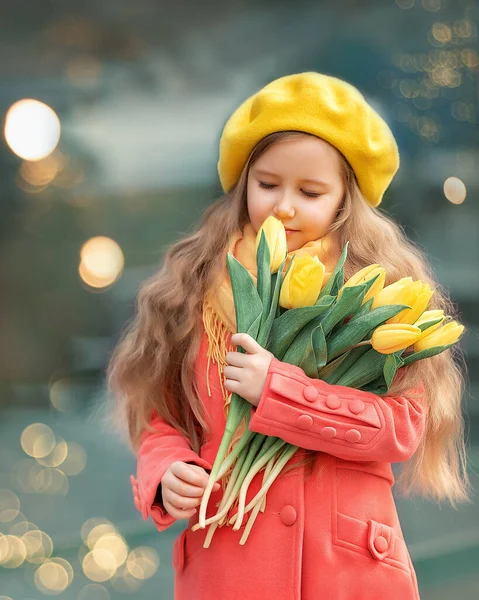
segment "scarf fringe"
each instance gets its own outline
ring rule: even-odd
[[[206,374],[208,394],[211,398],[210,377],[209,372],[211,361],[217,364],[218,375],[224,401],[224,416],[226,421],[228,416],[232,393],[227,391],[224,386],[224,377],[223,368],[227,365],[226,358],[226,352],[235,350],[230,341],[231,333],[221,319],[217,316],[213,307],[206,299],[203,305],[203,321],[208,340],[207,358],[208,358]],[[240,424],[234,435],[226,452],[225,457],[229,455],[246,430],[246,416]],[[231,476],[234,464],[222,479],[223,492],[225,491]],[[230,510],[239,503],[237,498]]]

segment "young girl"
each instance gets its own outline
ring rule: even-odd
[[[469,497],[461,401],[465,380],[456,360],[457,347],[400,369],[385,397],[307,377],[302,369],[280,361],[246,334],[236,334],[234,303],[225,259],[229,251],[256,277],[254,253],[256,233],[268,215],[280,219],[288,231],[288,262],[293,253],[316,255],[326,265],[327,281],[345,244],[349,240],[345,279],[369,264],[379,263],[387,272],[386,286],[407,275],[429,284],[436,290],[429,307],[454,316],[454,305],[435,279],[423,252],[410,241],[400,227],[377,208],[399,165],[398,149],[389,127],[353,86],[339,79],[313,72],[289,75],[273,81],[242,103],[226,123],[220,142],[219,175],[225,194],[206,211],[197,231],[174,244],[167,252],[162,269],[145,283],[138,296],[138,310],[113,354],[108,373],[109,385],[118,400],[116,418],[128,424],[130,442],[138,458],[136,478],[131,475],[135,504],[145,520],[150,516],[160,533],[179,519],[188,519],[188,526],[173,543],[176,600],[304,600],[419,599],[414,569],[401,530],[391,488],[395,482],[390,463],[405,463],[396,484],[404,492],[416,491],[437,501],[465,502]],[[260,512],[244,546],[239,544],[242,533],[227,525],[217,529],[208,548],[202,547],[208,529],[190,530],[198,520],[197,508],[222,439],[231,393],[236,392],[253,405],[250,430],[281,438],[300,447],[268,491],[265,513]],[[207,518],[215,514],[224,491],[218,482],[208,504]],[[261,471],[249,486],[247,504],[259,490],[263,476]],[[241,344],[246,355],[234,350]]]

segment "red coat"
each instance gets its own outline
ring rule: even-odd
[[[417,600],[419,596],[415,574],[403,536],[391,490],[394,479],[390,463],[408,460],[418,447],[424,429],[423,386],[414,391],[422,392],[419,400],[404,396],[381,396],[307,377],[301,369],[273,358],[258,407],[253,409],[250,430],[281,438],[300,448],[287,464],[297,464],[304,456],[304,448],[318,451],[314,473],[306,480],[304,466],[280,474],[267,493],[265,513],[259,512],[245,545],[238,544],[248,519],[247,514],[239,531],[233,531],[231,525],[217,528],[207,550],[202,545],[209,527],[191,532],[191,526],[198,521],[198,512],[189,520],[187,528],[176,538],[173,548],[173,564],[175,571],[175,600],[362,600]],[[205,378],[207,338],[204,334],[197,362],[200,395],[213,422],[213,436],[200,448],[200,457],[192,451],[187,440],[157,416],[152,422],[158,433],[144,432],[138,455],[137,478],[131,477],[136,505],[146,521],[149,515],[160,533],[176,520],[153,501],[164,473],[173,461],[193,462],[210,471],[225,427],[222,398],[216,364],[209,366],[212,397],[208,396]],[[247,496],[247,504],[261,488],[263,476],[261,471],[252,481]],[[215,514],[222,494],[221,488],[210,497],[206,518]]]

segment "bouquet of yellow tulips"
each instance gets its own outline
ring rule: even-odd
[[[256,243],[257,285],[246,269],[231,255],[227,254],[227,264],[231,280],[235,304],[237,331],[247,333],[280,360],[301,367],[309,377],[319,378],[328,383],[352,387],[382,395],[386,394],[398,368],[442,352],[457,342],[465,327],[453,320],[444,324],[447,318],[441,310],[426,310],[434,292],[428,284],[406,277],[384,288],[386,272],[379,264],[369,265],[344,282],[344,265],[347,255],[347,242],[328,282],[323,286],[325,267],[316,257],[294,255],[283,277],[287,253],[286,235],[282,222],[269,216],[258,233]],[[193,530],[211,525],[203,545],[208,548],[216,527],[232,524],[235,531],[239,529],[246,513],[252,511],[239,544],[244,544],[258,513],[265,510],[266,493],[282,469],[298,448],[277,437],[267,436],[246,430],[227,457],[226,452],[237,429],[244,418],[249,425],[252,405],[233,392],[224,434],[200,505],[199,520]],[[214,483],[232,472],[216,515],[206,520],[206,508]],[[262,488],[246,506],[246,494],[251,480],[264,469]],[[235,503],[238,507],[237,514],[230,518],[228,513]]]

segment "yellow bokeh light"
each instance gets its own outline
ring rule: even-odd
[[[42,458],[36,458],[37,462],[43,466],[48,467],[57,467],[62,464],[65,460],[67,456],[68,452],[68,446],[65,440],[57,435],[56,443],[53,449],[49,454]]]
[[[77,600],[110,600],[110,595],[107,589],[103,585],[97,584],[88,584],[82,588],[78,594]]]
[[[128,555],[128,547],[124,539],[118,534],[109,533],[111,534],[102,535],[94,545],[94,550],[103,549],[112,553],[115,558],[117,568],[125,562]]]
[[[60,120],[51,107],[35,99],[23,99],[11,106],[6,115],[4,133],[6,141],[12,151],[20,157],[26,160],[40,160],[49,155],[56,147],[60,138]]]
[[[152,577],[159,567],[160,561],[158,553],[153,548],[142,546],[133,550],[129,553],[126,566],[128,570],[135,578],[143,580]]]
[[[117,571],[110,581],[110,585],[116,590],[123,594],[133,594],[139,590],[142,586],[145,580],[141,579],[138,579],[132,575],[128,570],[125,563]]]
[[[432,27],[432,34],[435,39],[439,42],[444,43],[451,41],[451,31],[450,27],[443,23],[434,23]]]
[[[83,246],[80,252],[81,261],[79,267],[80,278],[91,287],[99,288],[108,286],[115,282],[122,273],[124,265],[124,258],[123,253],[119,245],[113,239],[103,236],[98,236],[87,241]]]
[[[44,187],[53,181],[55,177],[62,167],[62,161],[61,156],[58,152],[57,154],[52,154],[40,160],[34,162],[30,161],[26,161],[20,166],[19,173],[23,180],[28,184],[36,187],[41,185],[44,190]]]
[[[55,445],[55,436],[51,428],[44,424],[40,423],[35,423],[26,427],[21,436],[21,444],[25,453],[35,458],[42,458],[51,453]]]
[[[60,412],[66,412],[74,410],[77,405],[75,398],[73,386],[68,379],[57,379],[50,384],[50,392],[49,390],[50,401],[53,407]]]
[[[20,501],[17,495],[13,491],[6,489],[0,489],[0,522],[9,522],[16,518],[19,513],[20,509]]]
[[[444,193],[446,197],[451,203],[455,204],[459,204],[463,203],[465,199],[467,194],[467,190],[465,185],[462,180],[456,177],[449,177],[444,183]]]
[[[110,551],[101,549],[94,549],[86,554],[82,562],[82,567],[85,575],[94,582],[104,582],[110,579],[115,573],[117,569],[115,556]]]
[[[83,541],[90,549],[94,549],[94,545],[101,535],[108,533],[116,533],[116,528],[110,521],[104,518],[94,517],[85,521],[81,529],[81,536]]]
[[[441,0],[422,0],[422,6],[427,10],[433,12],[437,11],[441,9]]]
[[[115,526],[109,522],[104,521],[97,524],[92,524],[93,526],[87,534],[86,539],[84,538],[85,543],[91,550],[94,549],[97,543],[103,536],[111,534],[117,534]]]
[[[27,553],[26,558],[27,561],[33,564],[42,564],[45,560],[50,558],[53,552],[53,541],[44,531],[38,530],[34,530],[26,533],[21,537],[25,545]]]
[[[37,569],[34,576],[34,581],[37,588],[45,594],[57,594],[63,592],[69,585],[70,581],[68,572],[64,565],[52,559],[48,559],[41,565]]]
[[[81,445],[76,442],[69,441],[67,442],[68,452],[66,457],[61,466],[63,472],[68,476],[74,476],[79,474],[85,469],[87,461],[87,455],[85,449]]]
[[[405,9],[409,9],[413,7],[414,5],[414,0],[396,0],[396,3],[400,8]]]
[[[23,537],[27,532],[34,531],[38,531],[38,527],[33,523],[26,520],[21,520],[10,527],[9,533],[19,537]]]
[[[0,566],[7,568],[16,568],[23,564],[26,558],[27,552],[25,545],[22,539],[16,536],[10,535],[5,535],[0,538]]]

